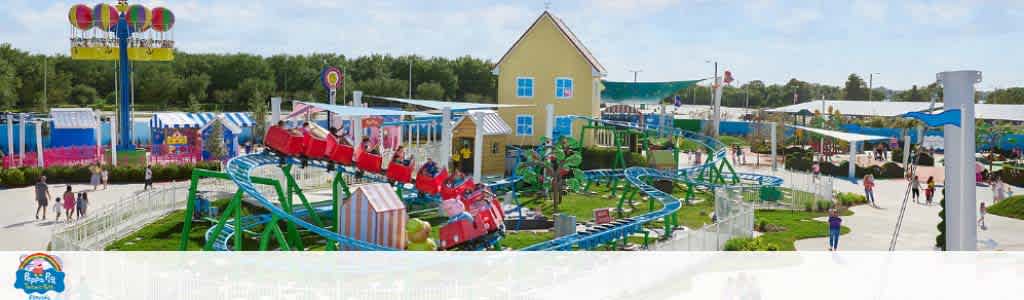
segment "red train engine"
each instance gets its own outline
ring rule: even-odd
[[[472,250],[481,249],[490,245],[504,235],[504,213],[501,203],[495,195],[484,189],[480,189],[465,197],[460,196],[456,198],[464,204],[466,213],[472,216],[472,220],[462,219],[450,222],[439,229],[440,249],[445,250],[457,249]]]

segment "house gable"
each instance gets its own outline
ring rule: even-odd
[[[505,53],[498,61],[491,73],[497,76],[500,72],[500,67],[521,44],[528,35],[543,24],[552,24],[560,32],[562,37],[577,50],[575,51],[592,67],[592,75],[595,77],[602,77],[606,75],[607,71],[603,66],[589,50],[565,24],[562,20],[556,17],[546,10],[532,24],[516,41]]]

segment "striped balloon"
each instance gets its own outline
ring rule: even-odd
[[[174,14],[168,9],[163,7],[157,7],[152,9],[152,27],[154,31],[161,32],[165,32],[171,30],[174,24],[175,20]]]
[[[139,4],[133,4],[128,7],[126,13],[126,21],[133,32],[142,32],[147,30],[150,28],[152,19],[152,14],[150,10],[144,6]]]
[[[92,9],[87,6],[83,4],[77,4],[72,6],[69,12],[69,20],[72,26],[80,30],[89,30],[93,25]]]
[[[94,6],[92,16],[93,14],[94,21],[93,25],[99,29],[112,32],[118,22],[119,14],[117,8],[111,5],[102,3]]]

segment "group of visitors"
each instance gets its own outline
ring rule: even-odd
[[[744,164],[746,163],[745,159],[745,155],[741,145],[737,144],[733,144],[731,147],[732,155],[732,160],[734,165]]]
[[[934,197],[936,187],[935,180],[933,176],[929,176],[926,182],[925,193],[925,204],[931,205]],[[918,175],[914,175],[911,179],[910,185],[911,187],[911,197],[915,203],[920,203],[921,185]]]
[[[54,202],[52,206],[55,216],[55,221],[60,221],[61,213],[64,212],[65,220],[69,222],[76,218],[81,219],[86,217],[89,204],[88,193],[84,192],[74,193],[72,189],[71,185],[67,185],[64,193],[60,196],[54,198]],[[48,185],[46,182],[46,176],[41,176],[35,185],[35,192],[37,204],[36,219],[40,219],[39,213],[42,212],[42,220],[46,220],[46,216],[47,208],[50,207],[48,200],[51,196]]]
[[[93,187],[93,190],[98,190],[98,186],[102,184],[105,191],[108,187],[109,181],[109,174],[107,170],[99,165],[100,164],[95,164],[89,168],[91,173],[90,182]]]
[[[878,143],[880,144],[876,144],[875,149],[874,147],[873,154],[874,160],[879,161],[886,161],[888,158],[888,152],[890,148],[889,144],[885,143]]]

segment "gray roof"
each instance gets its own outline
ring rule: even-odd
[[[849,142],[855,142],[879,140],[888,140],[890,137],[860,134],[829,130],[793,125],[785,125],[790,127],[807,131],[827,136]]]

